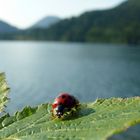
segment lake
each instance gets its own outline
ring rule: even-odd
[[[6,41],[8,42],[0,41],[0,71],[6,73],[8,83],[11,88],[10,96],[11,100],[7,105],[7,111],[11,113],[15,112],[16,110],[20,110],[26,105],[30,105],[32,106],[48,102],[53,102],[54,98],[61,92],[68,92],[72,94],[78,98],[82,102],[89,102],[93,101],[98,98],[121,97],[125,97],[140,96],[140,47],[136,46],[105,44],[70,43],[54,42],[24,42],[20,41],[16,42]]]
[[[94,44],[90,44],[50,42],[12,42],[0,42],[0,70],[6,73],[8,83],[11,88],[10,97],[11,101],[8,105],[8,110],[11,112],[21,108],[26,105],[35,105],[46,102],[52,102],[55,97],[61,92],[68,92],[74,95],[82,102],[86,102],[93,101],[97,98],[122,97],[140,96],[140,47],[122,45]]]

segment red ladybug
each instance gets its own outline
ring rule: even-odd
[[[52,109],[53,116],[58,116],[56,117],[61,118],[61,115],[62,117],[64,113],[68,111],[71,111],[72,108],[77,108],[79,104],[79,102],[74,96],[70,95],[67,93],[61,93],[55,100],[53,104],[52,103],[52,107],[53,111]]]

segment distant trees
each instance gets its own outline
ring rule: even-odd
[[[112,9],[107,10],[97,11],[87,12],[77,18],[75,17],[68,19],[63,20],[53,25],[49,28],[45,29],[30,29],[20,32],[16,34],[12,35],[14,37],[10,37],[10,35],[0,35],[0,38],[4,38],[4,39],[8,38],[13,39],[22,39],[43,40],[49,40],[64,41],[68,41],[89,42],[104,42],[121,43],[140,44],[140,14],[139,16],[140,10],[140,1],[138,0],[128,0],[117,7]]]

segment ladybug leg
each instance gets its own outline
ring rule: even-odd
[[[63,112],[57,112],[58,119],[59,117],[60,119],[63,115]]]
[[[57,114],[58,118],[61,118],[62,114]]]
[[[53,114],[53,110],[51,110],[51,119],[54,119],[55,117],[54,112]]]

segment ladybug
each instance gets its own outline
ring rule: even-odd
[[[55,117],[61,118],[65,113],[70,112],[74,107],[76,110],[79,105],[79,101],[73,96],[67,93],[61,93],[54,101],[54,103],[52,105],[52,115]]]

